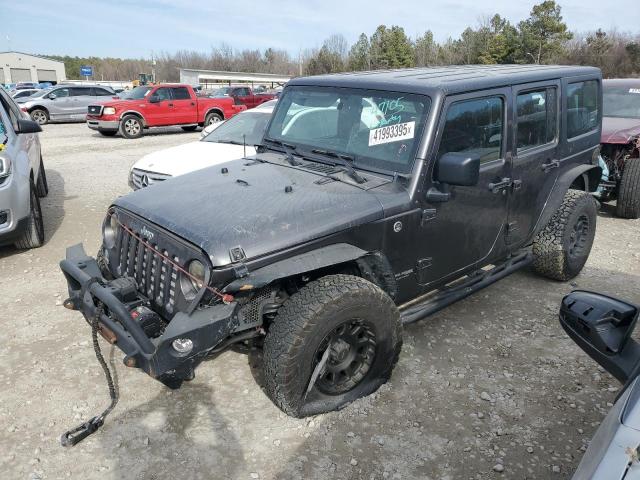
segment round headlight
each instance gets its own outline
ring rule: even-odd
[[[104,244],[107,249],[111,249],[115,247],[115,246],[119,224],[115,213],[111,212],[106,220],[105,220],[103,228],[103,238]]]
[[[191,276],[190,281],[193,287],[197,290],[201,289],[204,283],[205,279],[205,268],[201,261],[194,260],[189,264],[188,271]]]

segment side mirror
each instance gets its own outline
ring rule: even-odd
[[[450,152],[443,155],[439,160],[436,166],[435,177],[439,182],[451,185],[466,186],[476,186],[479,180],[480,160],[480,155],[475,153],[455,152]]]
[[[626,383],[632,376],[640,361],[640,345],[630,338],[638,319],[639,308],[633,305],[611,297],[596,293],[576,290],[564,297],[561,304],[559,315],[561,325],[571,339],[575,341],[584,351],[621,382]]]
[[[40,125],[34,121],[26,119],[18,119],[17,122],[18,132],[16,133],[20,134],[33,133],[37,133],[43,131]]]
[[[156,95],[151,95],[149,99],[149,103],[159,103],[161,101],[159,97]]]
[[[50,93],[52,94],[49,94],[48,98],[52,100],[55,100],[57,97],[58,96],[54,93]]]

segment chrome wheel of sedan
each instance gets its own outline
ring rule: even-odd
[[[40,109],[35,109],[37,110],[34,110],[30,113],[31,119],[40,125],[43,125],[47,123],[49,119],[47,114],[44,110]]]

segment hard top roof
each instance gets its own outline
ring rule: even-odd
[[[592,67],[548,65],[458,65],[450,66],[357,72],[324,75],[292,79],[287,85],[306,85],[377,89],[423,94],[430,94],[441,92],[448,94],[506,86],[558,78],[585,75],[601,75],[600,69]]]

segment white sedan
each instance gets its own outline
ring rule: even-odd
[[[254,155],[256,151],[255,146],[261,143],[263,135],[277,101],[273,100],[265,103],[256,108],[239,113],[229,120],[213,124],[207,127],[199,141],[192,142],[149,154],[137,161],[131,168],[129,176],[129,185],[136,190],[173,177],[240,158],[244,155]]]

